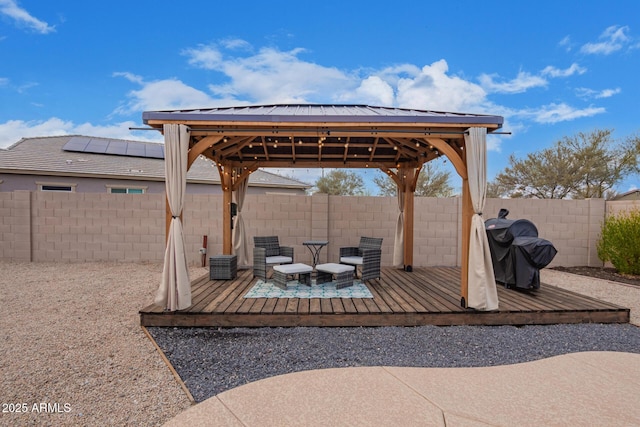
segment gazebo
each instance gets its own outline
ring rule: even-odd
[[[143,113],[143,123],[164,133],[167,198],[167,247],[162,281],[155,301],[170,310],[183,309],[192,304],[181,220],[187,170],[200,155],[205,156],[217,164],[223,189],[223,254],[243,251],[243,227],[240,216],[248,176],[260,167],[321,168],[378,168],[390,176],[398,186],[399,213],[393,261],[409,272],[413,269],[413,240],[414,194],[418,177],[424,163],[445,155],[462,179],[462,217],[461,306],[481,310],[494,310],[498,308],[497,292],[482,214],[486,190],[486,135],[500,129],[503,122],[502,116],[441,112],[361,105],[347,105],[289,104],[233,107],[191,110],[149,111]],[[238,210],[238,226],[232,229],[232,203],[235,191]],[[232,233],[236,233],[235,245]]]

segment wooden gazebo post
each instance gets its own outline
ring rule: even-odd
[[[222,220],[223,238],[223,255],[232,255],[232,222],[231,209],[233,189],[232,174],[232,169],[231,167],[219,164],[218,166],[223,194],[223,216]]]
[[[421,165],[417,167],[403,167],[398,172],[403,175],[403,188],[398,190],[404,191],[404,228],[403,232],[404,240],[404,246],[403,250],[404,258],[404,271],[412,272],[413,266],[414,232],[414,203],[415,191],[419,174],[421,169]]]

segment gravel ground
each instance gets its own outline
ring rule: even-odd
[[[419,327],[339,328],[261,328],[257,329],[239,328],[216,330],[200,328],[148,328],[198,402],[234,387],[265,378],[288,373],[314,369],[368,366],[455,367],[472,367],[511,364],[535,360],[572,352],[589,351],[618,351],[640,353],[640,328],[632,325],[587,325],[511,326],[489,327],[468,326],[452,327],[423,326]]]
[[[0,426],[29,425],[160,425],[190,406],[190,402],[139,325],[138,309],[151,302],[160,279],[161,264],[95,263],[68,264],[58,263],[20,263],[0,262],[0,371]],[[156,328],[152,331],[197,400],[250,381],[283,373],[334,366],[397,365],[408,366],[474,366],[503,364],[536,359],[573,351],[600,350],[640,352],[640,329],[630,325],[556,325],[533,327],[495,327],[343,328],[336,329],[302,328],[227,329],[223,330]],[[544,269],[542,280],[632,308],[632,322],[640,325],[640,289]],[[205,269],[193,268],[192,278],[205,274]],[[14,412],[24,407],[26,412]]]
[[[479,327],[475,326],[449,327],[319,328],[238,328],[217,330],[202,328],[148,328],[151,334],[162,349],[194,397],[198,402],[234,387],[272,376],[312,369],[363,366],[462,367],[490,366],[526,362],[572,352],[591,351],[619,351],[640,353],[640,328],[633,325],[584,324],[580,325],[562,325]],[[542,270],[543,281],[600,298],[619,305],[632,308],[632,322],[639,326],[640,288],[557,271]]]
[[[160,425],[190,406],[190,402],[140,326],[138,310],[152,301],[161,276],[162,264],[97,263],[65,264],[61,263],[14,263],[0,262],[0,404],[0,426],[28,425],[141,426]],[[16,404],[25,409],[26,413],[16,413]],[[41,408],[41,403],[52,404]]]

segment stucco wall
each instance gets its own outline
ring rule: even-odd
[[[74,192],[83,193],[108,193],[108,187],[121,186],[135,188],[144,188],[145,193],[165,194],[165,181],[106,178],[73,177],[63,176],[20,174],[0,174],[0,192],[11,192],[20,190],[33,191],[38,191],[38,183],[54,183],[74,186]],[[251,185],[247,190],[247,194],[270,194],[274,193],[298,195],[305,195],[305,190],[298,188],[291,188],[271,187]],[[220,185],[189,182],[187,186],[187,192],[193,194],[223,194]]]
[[[15,191],[0,193],[0,259],[9,260],[80,262],[85,261],[159,261],[163,257],[165,236],[165,200],[162,194],[110,194]],[[337,261],[340,247],[357,245],[360,236],[383,237],[383,265],[392,265],[393,242],[398,214],[396,198],[372,197],[260,195],[249,194],[242,212],[251,249],[254,235],[278,235],[282,244],[294,247],[297,261],[310,263],[311,255],[302,242],[311,239],[329,240],[330,244],[321,251],[321,261]],[[551,266],[602,265],[597,256],[595,247],[605,213],[605,203],[602,199],[568,200],[488,199],[484,214],[485,219],[496,217],[500,208],[510,209],[509,219],[527,218],[538,227],[540,237],[550,240],[559,251]],[[459,265],[461,254],[461,200],[457,198],[415,198],[414,266]],[[216,195],[189,194],[186,199],[187,207],[184,213],[184,225],[190,263],[199,264],[203,235],[208,235],[208,255],[222,253],[222,198]],[[619,209],[621,202],[609,202],[608,209]]]

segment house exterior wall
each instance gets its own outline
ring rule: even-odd
[[[21,174],[0,174],[0,192],[11,192],[20,190],[31,191],[38,191],[38,184],[43,182],[75,185],[74,191],[80,193],[108,193],[108,188],[114,186],[138,188],[145,188],[145,193],[154,194],[164,194],[165,190],[164,181],[100,178],[43,175]],[[305,189],[261,186],[249,186],[247,194],[267,194],[271,193],[301,195],[305,195]],[[190,181],[187,185],[187,192],[193,194],[222,194],[221,186],[217,184],[194,183]]]
[[[121,261],[125,262],[158,261],[163,259],[165,239],[165,197],[161,194],[64,193],[28,191],[0,192],[0,259],[45,262]],[[329,240],[329,245],[321,250],[321,262],[338,261],[340,246],[357,246],[361,236],[383,237],[382,265],[392,265],[394,236],[398,215],[397,200],[393,197],[354,197],[321,195],[295,196],[276,194],[248,194],[242,211],[251,255],[254,235],[278,235],[282,245],[293,246],[296,261],[311,263],[310,251],[301,243],[306,240]],[[540,237],[551,241],[559,251],[551,266],[601,265],[595,249],[603,219],[612,202],[605,204],[603,199],[578,200],[488,199],[486,205],[484,219],[495,218],[500,208],[509,209],[511,219],[529,218],[538,228]],[[414,218],[414,267],[459,265],[461,257],[461,220],[462,204],[460,198],[416,198]],[[183,218],[189,263],[198,264],[202,261],[199,252],[204,235],[208,236],[208,256],[222,253],[222,198],[216,195],[188,194]]]

